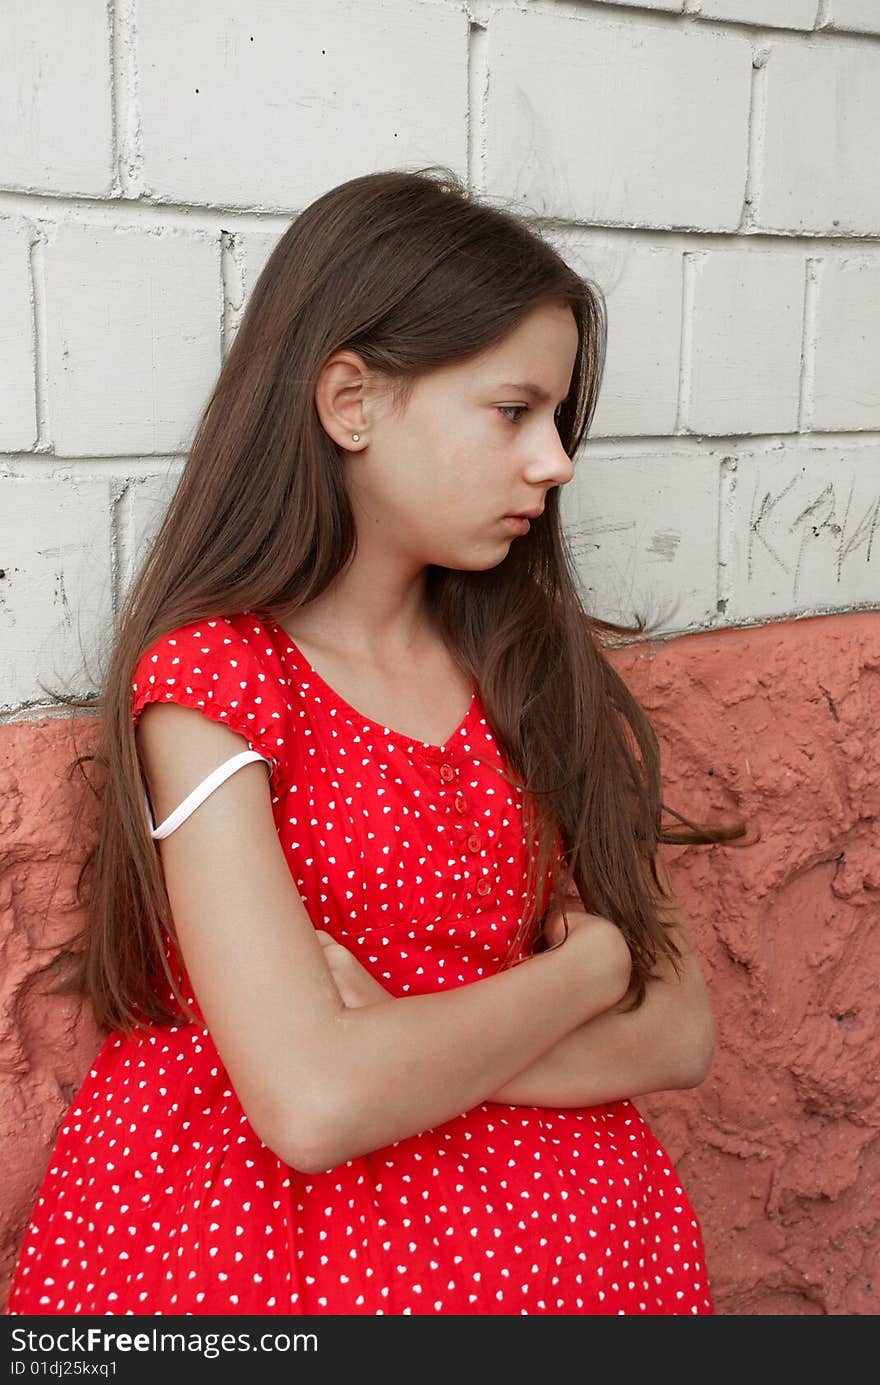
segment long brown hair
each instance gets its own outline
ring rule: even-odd
[[[389,171],[359,176],[325,193],[299,214],[275,246],[258,279],[203,414],[165,519],[118,618],[98,699],[52,694],[72,706],[100,709],[96,754],[75,759],[101,766],[101,783],[85,783],[102,803],[98,836],[79,873],[77,901],[88,878],[85,924],[66,952],[71,971],[51,992],[88,995],[100,1026],[129,1033],[143,1023],[176,1024],[193,1019],[166,960],[162,923],[177,943],[159,859],[146,823],[132,715],[132,682],[137,661],[155,640],[186,622],[241,611],[288,613],[319,595],[347,563],[357,539],[340,452],[322,427],[313,401],[317,380],[327,358],[342,347],[355,351],[402,405],[419,376],[497,345],[541,301],[569,303],[577,323],[579,343],[570,391],[556,418],[561,440],[572,457],[585,436],[596,406],[605,359],[605,305],[598,286],[577,274],[517,212],[478,201],[449,169],[435,167],[412,173]],[[426,591],[448,647],[477,683],[490,726],[524,788],[527,828],[532,834],[525,910],[504,966],[540,947],[542,923],[576,890],[586,909],[606,916],[622,929],[633,955],[632,1005],[639,1005],[660,953],[679,966],[654,860],[658,843],[714,843],[744,836],[743,820],[712,827],[673,814],[691,830],[663,828],[658,740],[643,710],[603,652],[617,640],[653,631],[643,618],[628,626],[600,620],[584,610],[560,520],[558,487],[547,492],[544,514],[498,565],[487,572],[429,568]],[[182,1014],[160,1000],[150,978],[166,976]],[[536,886],[552,874],[549,899]],[[551,868],[561,842],[561,868]]]

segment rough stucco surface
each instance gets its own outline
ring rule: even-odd
[[[757,824],[761,838],[745,848],[667,846],[662,849],[706,971],[717,1018],[718,1042],[712,1071],[700,1088],[639,1098],[638,1104],[671,1154],[702,1221],[717,1310],[721,1314],[875,1314],[880,1304],[880,1039],[876,998],[880,956],[880,617],[866,612],[694,635],[620,650],[612,659],[649,713],[661,741],[665,803],[694,819],[741,813]],[[90,721],[63,718],[0,727],[0,942],[3,958],[0,1016],[0,1158],[4,1170],[0,1238],[0,1303],[5,1303],[14,1256],[57,1129],[102,1040],[86,1008],[68,999],[40,997],[55,950],[80,922],[72,894],[85,845],[63,861],[76,794],[65,773],[72,758],[94,748]],[[88,843],[96,821],[89,806],[77,840]]]
[[[638,1102],[669,1151],[701,1216],[718,1311],[727,1314],[876,1314],[880,1308],[880,1038],[877,997],[880,943],[880,616],[868,613],[693,636],[627,654],[616,665],[639,696],[661,738],[665,803],[694,818],[732,811],[757,820],[761,840],[748,847],[666,847],[663,852],[698,945],[714,1002],[718,1033],[715,1062],[707,1080],[697,1090],[653,1095]]]

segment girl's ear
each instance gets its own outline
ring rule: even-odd
[[[369,419],[365,408],[367,376],[367,368],[357,353],[345,350],[333,354],[321,369],[315,391],[315,406],[324,430],[335,443],[346,451],[360,451],[367,441]]]

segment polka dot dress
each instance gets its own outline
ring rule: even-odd
[[[527,1107],[485,1102],[444,1123],[315,1175],[285,1165],[252,1130],[204,1023],[108,1036],[62,1125],[17,1260],[7,1310],[8,1314],[491,1314],[692,1315],[713,1313],[699,1224],[668,1156],[629,1100],[580,1109]],[[527,857],[520,792],[491,769],[506,764],[483,715],[476,686],[464,719],[443,747],[417,742],[360,714],[325,683],[274,620],[248,612],[184,625],[148,649],[134,674],[133,716],[149,702],[173,700],[229,725],[272,762],[270,783],[276,827],[301,897],[315,926],[331,932],[395,996],[453,988],[493,974],[504,958],[522,913]],[[167,939],[167,955],[200,1022],[203,1018],[180,959]]]

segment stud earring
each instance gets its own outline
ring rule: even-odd
[[[360,435],[356,433],[352,435],[352,440],[357,441],[359,440]]]

